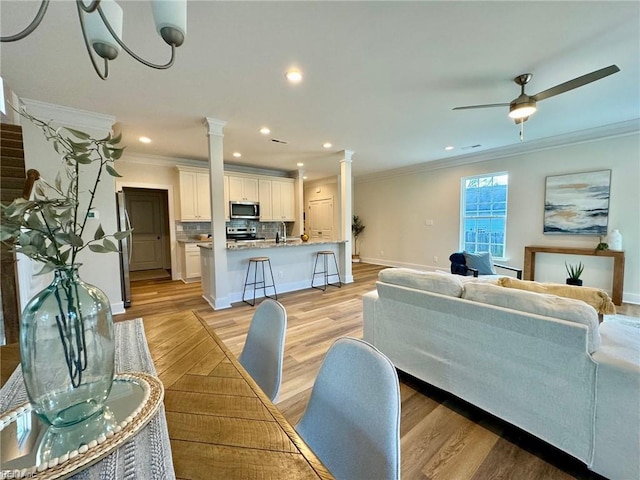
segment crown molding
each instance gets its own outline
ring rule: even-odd
[[[631,135],[640,133],[640,118],[594,128],[522,143],[500,147],[479,152],[460,155],[388,170],[360,176],[355,178],[355,183],[367,183],[389,178],[416,174],[446,168],[454,167],[502,158],[521,155],[569,146]]]
[[[125,152],[123,156],[118,162],[123,163],[137,164],[159,166],[163,166],[169,168],[173,168],[177,166],[183,166],[208,169],[209,165],[208,161],[204,160],[189,159],[137,153],[135,152],[128,152],[125,148]]]
[[[97,113],[48,103],[30,99],[22,98],[21,101],[24,105],[28,113],[44,121],[51,121],[72,127],[82,129],[111,130],[116,121],[114,116]]]

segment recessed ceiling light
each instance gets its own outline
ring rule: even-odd
[[[331,148],[332,146],[333,145],[329,142],[325,142],[323,145],[324,148]]]
[[[306,180],[307,178],[307,176],[303,176],[303,179]]]
[[[239,158],[243,155],[239,152],[233,152],[232,156],[233,155],[235,158]]]
[[[260,133],[264,135],[268,135],[270,133],[270,129],[266,127],[262,127],[260,130]]]
[[[300,83],[302,80],[302,74],[299,70],[294,68],[289,70],[285,73],[285,78],[291,83]]]
[[[454,146],[447,146],[446,145],[445,150],[449,151],[454,149]]]
[[[300,162],[299,163],[298,161],[297,166],[300,167],[304,166],[304,163]]]
[[[140,138],[139,136],[139,141],[146,144],[151,143],[151,139],[145,136],[141,136]]]

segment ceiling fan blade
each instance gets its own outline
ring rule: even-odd
[[[619,72],[621,70],[616,65],[612,65],[587,74],[586,74],[550,88],[531,97],[536,101],[540,101],[550,97],[558,95],[601,79],[615,73]]]
[[[490,104],[478,105],[468,106],[456,107],[451,110],[454,110],[474,109],[483,108],[503,107],[511,105],[508,103],[498,103],[494,104]]]

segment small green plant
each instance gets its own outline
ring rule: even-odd
[[[352,224],[352,231],[354,239],[354,254],[358,255],[357,242],[359,235],[363,232],[366,227],[365,226],[357,215],[354,214]]]
[[[568,274],[568,278],[569,278],[573,280],[578,280],[582,274],[584,269],[584,265],[580,261],[577,265],[573,265],[565,263],[565,267]]]

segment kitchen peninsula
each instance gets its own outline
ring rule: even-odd
[[[303,242],[298,239],[289,240],[285,243],[276,243],[272,240],[251,242],[227,242],[227,276],[231,303],[242,301],[242,292],[245,280],[249,258],[257,256],[269,256],[278,294],[310,288],[312,275],[317,252],[322,250],[333,251],[338,260],[344,253],[343,246],[347,241],[315,241]],[[199,244],[201,256],[202,281],[203,297],[212,305],[213,299],[209,282],[211,265],[213,264],[212,255],[212,244]]]

